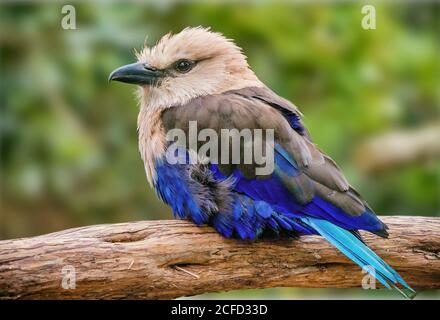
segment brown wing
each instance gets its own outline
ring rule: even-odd
[[[275,134],[275,144],[281,147],[281,155],[289,161],[298,169],[294,175],[284,171],[278,165],[272,174],[276,174],[298,203],[304,205],[310,202],[315,195],[317,195],[340,208],[349,215],[357,216],[365,212],[367,205],[351,187],[333,160],[324,154],[312,143],[306,135],[292,127],[285,115],[283,109],[272,107],[275,102],[267,103],[268,97],[262,98],[261,93],[258,98],[254,90],[252,94],[231,91],[223,94],[200,97],[192,100],[188,104],[169,108],[162,113],[162,120],[165,131],[176,128],[182,129],[188,134],[190,121],[197,121],[197,131],[208,128],[220,133],[222,129],[273,129]],[[241,160],[239,164],[222,164],[218,167],[225,175],[229,175],[237,169],[248,179],[267,179],[272,175],[256,176],[256,168],[260,167],[257,163],[243,164],[243,144],[241,144]],[[284,105],[283,108],[299,116],[298,110],[291,105]],[[224,152],[219,145],[218,154]],[[204,143],[200,141],[198,148]]]

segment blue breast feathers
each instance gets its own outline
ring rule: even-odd
[[[198,225],[209,224],[225,237],[235,237],[253,240],[263,235],[276,236],[282,234],[293,236],[300,234],[317,234],[312,228],[304,223],[294,215],[276,211],[273,206],[263,200],[259,200],[248,195],[237,192],[235,180],[229,180],[225,177],[217,180],[210,168],[199,169],[197,165],[181,164],[169,164],[165,161],[159,160],[156,164],[156,177],[155,186],[158,196],[171,207],[175,217],[191,220]],[[205,177],[195,177],[195,173],[203,173]]]

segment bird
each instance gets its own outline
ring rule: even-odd
[[[234,41],[211,29],[199,26],[186,28],[175,34],[167,33],[152,48],[147,45],[136,54],[137,62],[120,67],[111,72],[108,80],[137,85],[140,110],[137,119],[138,143],[148,182],[161,200],[171,207],[174,217],[189,220],[198,225],[209,225],[224,237],[246,240],[285,236],[295,238],[305,235],[320,235],[389,289],[397,291],[407,298],[413,298],[416,293],[394,269],[369,248],[358,231],[367,231],[384,238],[388,237],[387,227],[355,189],[347,181],[337,164],[314,143],[302,120],[302,114],[294,104],[278,95],[262,82],[252,70],[243,51]],[[235,161],[214,161],[214,151],[198,162],[190,145],[181,143],[176,147],[166,135],[176,128],[189,135],[191,121],[196,123],[198,132],[206,129],[218,134],[225,129],[245,130],[250,129],[273,130],[273,144],[262,144],[270,147],[273,155],[273,171],[257,174],[258,169],[263,169],[260,162],[243,163]],[[172,148],[179,153],[180,160],[176,164],[166,159]],[[217,149],[218,157],[231,150],[222,146]],[[245,151],[240,145],[238,151]],[[225,160],[232,160],[227,154]],[[267,137],[261,140],[270,142]]]

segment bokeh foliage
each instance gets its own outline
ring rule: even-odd
[[[439,215],[439,162],[417,163],[372,175],[362,173],[357,167],[353,155],[358,144],[372,136],[400,128],[418,128],[440,119],[439,63],[439,5],[434,3],[417,4],[392,2],[377,3],[377,30],[362,30],[361,3],[267,3],[261,2],[227,3],[117,2],[91,4],[80,2],[75,3],[78,30],[62,30],[61,25],[61,2],[2,3],[0,9],[1,75],[1,204],[0,239],[35,235],[75,226],[146,219],[170,218],[171,212],[155,198],[155,194],[147,185],[137,148],[136,119],[138,110],[133,88],[122,84],[107,82],[108,73],[116,67],[134,61],[133,48],[140,49],[148,36],[147,43],[151,45],[168,31],[177,32],[187,26],[209,26],[235,40],[249,57],[250,64],[262,80],[277,92],[294,102],[305,115],[304,120],[317,144],[338,162],[351,182],[380,214]]]

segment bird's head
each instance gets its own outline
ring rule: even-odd
[[[184,103],[193,98],[200,96],[219,93],[229,90],[242,88],[246,86],[259,85],[259,81],[249,67],[245,56],[237,45],[233,41],[226,38],[221,34],[213,32],[205,28],[197,27],[195,28],[187,28],[175,35],[169,34],[162,37],[154,47],[145,47],[137,56],[138,62],[121,67],[113,71],[109,76],[109,80],[117,81],[139,85],[141,103],[161,107],[165,107]]]

